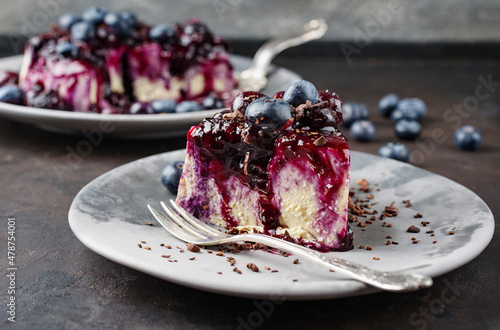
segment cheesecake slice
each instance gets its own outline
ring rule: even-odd
[[[342,251],[353,249],[352,233],[347,220],[349,188],[350,150],[345,138],[337,128],[342,121],[341,102],[337,95],[328,91],[317,92],[310,82],[300,81],[293,83],[285,92],[277,93],[272,98],[256,92],[245,92],[236,97],[231,110],[221,112],[192,128],[187,135],[187,153],[176,202],[196,217],[208,223],[244,231],[257,232],[281,238],[322,251]]]
[[[236,86],[226,42],[222,39],[213,35],[205,25],[194,19],[168,26],[162,24],[151,26],[136,20],[133,14],[125,12],[120,14],[109,12],[99,7],[92,7],[83,13],[83,19],[75,16],[69,21],[61,17],[59,25],[54,25],[50,32],[31,37],[25,47],[23,61],[19,76],[19,85],[26,95],[26,105],[36,107],[64,110],[112,114],[119,113],[131,113],[131,106],[135,101],[146,105],[153,100],[173,100],[177,103],[188,100],[200,103],[208,96],[221,99]]]

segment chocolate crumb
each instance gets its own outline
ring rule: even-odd
[[[388,240],[386,243],[386,245],[391,245],[391,242]]]
[[[373,257],[373,260],[380,260],[380,258],[378,257]]]
[[[273,270],[270,272],[274,273],[279,271],[278,270]]]
[[[243,274],[242,273],[238,268],[234,267],[233,270],[235,272],[239,274]]]
[[[142,244],[139,243],[138,246],[140,248],[142,248]]]
[[[320,147],[325,145],[326,143],[326,138],[323,136],[320,137],[313,142],[315,146]]]
[[[191,258],[188,259],[190,260],[195,260],[195,257],[191,257]]]
[[[421,221],[421,224],[425,227],[429,224],[431,223],[427,221]]]
[[[389,235],[387,236],[385,237],[387,238],[393,238]]]
[[[297,279],[293,279],[293,282],[297,282],[299,280]]]
[[[145,244],[147,242],[145,241],[141,241],[141,243]]]
[[[436,235],[434,234],[433,232],[430,236],[432,237]]]
[[[366,250],[373,250],[372,247],[368,246],[367,245]]]
[[[223,273],[219,271],[218,273],[217,271],[217,274],[221,274]]]
[[[208,205],[204,205],[203,208],[205,210],[209,209],[209,206]]]
[[[266,266],[264,266],[264,269],[268,270],[272,269],[270,267]]]
[[[254,264],[252,263],[248,263],[246,266],[254,272],[259,272],[259,271],[258,267]]]
[[[419,240],[413,240],[412,243],[415,244],[419,243],[421,241]]]
[[[428,230],[430,231],[426,231],[426,233],[431,234],[435,231],[432,230]]]
[[[299,263],[299,259],[295,259],[293,262],[293,264],[298,264]]]
[[[147,246],[144,248],[147,250],[151,250],[151,247]]]
[[[392,244],[398,245],[399,243],[395,241],[392,241]]]
[[[214,252],[210,250],[206,251],[210,254],[212,254]]]
[[[222,252],[217,252],[216,255],[219,256],[224,256],[224,253]]]
[[[195,244],[190,242],[186,244],[188,250],[192,252],[200,252],[200,248]]]
[[[335,272],[333,269],[329,269],[330,272]]]
[[[163,243],[161,243],[160,246],[162,246],[162,247],[166,245]]]
[[[364,249],[366,248],[362,245],[360,245],[359,247],[360,249]]]
[[[414,215],[414,218],[422,218],[423,217],[422,214],[418,213]]]
[[[433,244],[436,244],[437,242],[438,241],[433,241]]]
[[[454,231],[451,231],[447,234],[452,235],[456,234],[455,233]]]
[[[163,258],[168,258],[171,256],[169,255],[162,255]]]
[[[166,246],[167,249],[170,249],[173,248],[169,245]]]
[[[413,225],[411,225],[407,230],[407,232],[414,233],[418,233],[420,232],[420,228],[417,227]]]
[[[147,222],[144,224],[151,226],[153,226],[153,223],[149,222]]]

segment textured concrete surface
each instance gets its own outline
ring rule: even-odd
[[[500,41],[500,2],[495,0],[474,1],[460,0],[426,0],[422,1],[402,0],[371,1],[355,0],[314,0],[306,1],[272,0],[195,0],[139,1],[135,0],[107,1],[35,0],[10,1],[1,0],[0,27],[0,34],[30,34],[46,29],[50,21],[55,21],[59,15],[67,11],[80,13],[90,5],[101,5],[116,11],[127,9],[133,10],[146,22],[165,23],[176,21],[195,16],[208,23],[216,33],[229,38],[260,39],[286,34],[311,19],[321,17],[328,21],[330,28],[324,40],[370,42],[382,41],[399,42],[425,42]]]

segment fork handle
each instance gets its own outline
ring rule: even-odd
[[[227,241],[250,241],[263,244],[289,252],[296,255],[300,255],[312,261],[322,264],[351,278],[381,289],[388,291],[397,292],[412,291],[429,287],[433,284],[432,278],[423,275],[380,271],[349,261],[336,257],[332,257],[314,250],[300,246],[296,244],[272,237],[259,234],[244,234],[227,238]]]

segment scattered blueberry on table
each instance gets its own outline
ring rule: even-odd
[[[176,113],[182,113],[198,111],[202,110],[202,106],[196,102],[194,101],[182,101],[176,105],[175,110]]]
[[[173,194],[177,194],[180,180],[183,170],[184,165],[184,161],[175,161],[170,163],[162,170],[161,175],[161,180],[164,186]]]
[[[399,101],[396,106],[394,110],[391,112],[390,116],[392,121],[395,122],[400,119],[411,119],[421,121],[425,115],[427,111],[426,105],[424,101],[418,98],[407,98]]]
[[[399,143],[393,143],[391,142],[384,145],[379,149],[378,154],[382,157],[394,159],[405,162],[408,162],[410,156],[410,152],[408,148],[403,144]]]
[[[351,137],[361,142],[367,142],[371,141],[375,138],[376,132],[376,128],[374,124],[370,121],[365,119],[355,121],[350,128],[350,133]]]
[[[173,100],[154,100],[156,101],[152,101],[149,105],[150,111],[149,109],[148,113],[174,113],[177,103]]]
[[[24,94],[23,92],[18,86],[14,85],[5,85],[1,87],[0,88],[0,102],[2,102],[19,105],[23,103]]]
[[[370,113],[368,109],[364,104],[353,102],[345,102],[342,107],[342,113],[344,122],[344,126],[349,127],[356,121],[363,119],[369,119]]]
[[[413,140],[417,139],[420,135],[422,130],[422,125],[418,121],[409,119],[400,119],[395,123],[394,127],[396,135],[398,138],[406,140]]]
[[[222,99],[209,95],[203,100],[203,105],[204,109],[210,110],[213,109],[219,109],[224,108],[224,103]]]
[[[458,147],[463,150],[472,151],[477,149],[480,145],[482,141],[482,135],[479,129],[473,126],[469,125],[465,125],[455,130],[454,137],[455,142]]]
[[[396,107],[398,103],[399,99],[397,95],[393,93],[391,93],[381,98],[378,104],[378,109],[381,114],[386,117],[390,117],[391,113]]]

